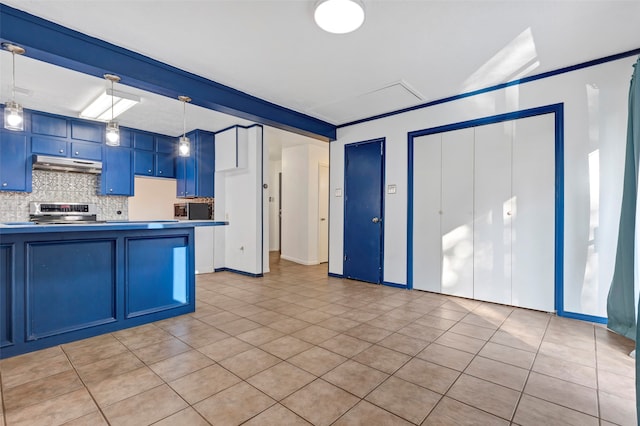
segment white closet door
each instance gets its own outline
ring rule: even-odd
[[[468,128],[442,133],[442,208],[441,231],[442,255],[442,293],[472,298],[473,294],[473,198],[474,128]]]
[[[475,127],[475,160],[474,173],[475,179],[474,198],[474,298],[481,300],[511,305],[511,213],[512,207],[511,162],[511,150],[513,130],[513,121],[504,122]]]
[[[433,134],[414,139],[413,182],[413,288],[441,293],[441,231],[440,227],[441,195],[441,142],[442,134]]]
[[[547,311],[554,311],[554,274],[555,194],[555,147],[554,114],[546,114],[515,121],[513,151],[513,184],[512,247],[512,305]]]

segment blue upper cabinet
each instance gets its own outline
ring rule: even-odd
[[[206,197],[214,197],[214,176],[215,158],[214,137],[213,133],[200,130],[196,130],[187,134],[191,142],[191,155],[188,157],[176,157],[177,197],[183,198]]]
[[[149,176],[154,176],[154,153],[142,150],[134,150],[134,172],[136,175]]]
[[[103,124],[92,123],[83,121],[77,121],[73,120],[71,123],[71,138],[75,140],[90,141],[88,142],[102,143],[105,132],[105,125]]]
[[[32,133],[40,135],[53,136],[63,138],[68,138],[68,128],[67,121],[65,118],[37,113],[31,113],[32,121]]]
[[[71,142],[71,157],[81,159],[93,160],[98,161],[102,160],[102,146],[100,145],[82,142]]]
[[[154,135],[149,133],[134,131],[133,134],[133,148],[137,149],[149,151],[154,151]]]
[[[176,147],[177,143],[177,139],[175,138],[165,136],[157,135],[156,138],[156,153],[174,154]]]
[[[175,170],[175,162],[173,154],[165,154],[159,153],[155,155],[155,176],[160,177],[171,178],[175,178],[176,175]]]
[[[133,133],[134,132],[126,128],[120,128],[120,146],[123,147],[131,147],[132,143]]]
[[[6,191],[31,192],[31,163],[28,150],[27,139],[23,132],[0,131],[0,190]]]
[[[132,169],[132,152],[129,148],[123,147],[115,147],[105,146],[105,151],[101,181],[100,194],[105,195],[117,195],[132,196],[134,193],[134,185]]]
[[[215,166],[214,161],[215,157],[214,134],[209,132],[198,131],[198,135],[196,148],[197,184],[198,196],[203,197],[214,197],[214,178]]]
[[[136,131],[132,131],[132,137],[134,149],[134,174],[142,176],[150,176],[171,178],[175,178],[175,164],[174,155],[176,147],[176,138],[144,132]]]
[[[35,136],[31,138],[31,152],[35,154],[41,154],[48,155],[65,157],[69,156],[68,149],[68,142],[64,139],[49,138],[45,137]]]

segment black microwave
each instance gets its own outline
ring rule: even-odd
[[[174,204],[174,219],[191,220],[207,220],[211,219],[211,209],[209,203],[203,203],[188,202],[184,203],[178,203]]]

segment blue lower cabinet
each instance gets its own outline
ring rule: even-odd
[[[189,269],[189,240],[185,237],[149,238],[134,239],[127,239],[126,246],[127,257],[126,262],[126,319],[155,312],[187,305],[193,297],[190,293],[189,285],[189,276],[194,273]]]
[[[152,152],[139,150],[134,150],[134,173],[137,175],[150,176],[154,176],[154,155]]]
[[[54,241],[46,243],[31,243],[27,245],[29,268],[26,282],[27,306],[26,316],[27,332],[27,340],[36,340],[116,321],[116,286],[115,239],[104,241]]]
[[[15,269],[12,261],[13,255],[13,245],[0,245],[0,348],[5,347],[13,343],[13,332],[14,296]]]
[[[101,176],[101,181],[100,194],[105,195],[117,195],[132,196],[134,193],[134,179],[132,171],[132,152],[129,148],[105,146],[105,160],[103,163],[103,170]]]
[[[105,230],[56,232],[54,224],[41,232],[8,234],[1,234],[0,259],[0,358],[5,358],[97,335],[189,313],[195,311],[194,227],[118,230],[106,225]]]

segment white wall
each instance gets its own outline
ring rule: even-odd
[[[224,267],[252,274],[259,274],[268,271],[268,236],[269,214],[265,190],[265,198],[263,202],[262,191],[263,178],[267,181],[263,173],[268,173],[268,166],[263,158],[263,139],[261,126],[255,126],[248,129],[239,129],[243,137],[248,137],[247,168],[215,173],[215,191],[216,197],[215,220],[229,220],[229,226],[216,228],[215,267],[220,268]],[[264,256],[264,270],[260,267]]]
[[[269,251],[278,251],[280,247],[279,234],[279,219],[278,215],[279,205],[279,192],[278,185],[279,175],[282,171],[282,160],[269,161],[269,181],[268,196],[270,197],[269,206]]]
[[[318,165],[322,163],[327,164],[329,160],[328,148],[311,145],[300,145],[282,149],[282,238],[281,257],[288,260],[307,265],[318,264],[318,224],[319,220],[318,211]]]
[[[397,194],[385,194],[385,238],[384,281],[406,285],[407,266],[407,132],[551,104],[564,103],[564,279],[564,310],[582,314],[606,316],[606,299],[613,271],[621,197],[629,81],[635,59],[631,57],[531,82],[481,94],[377,120],[338,129],[338,140],[331,144],[330,209],[330,245],[329,272],[342,275],[344,199],[335,197],[335,190],[344,188],[344,144],[382,137],[386,137],[386,153],[385,184],[397,184]]]

